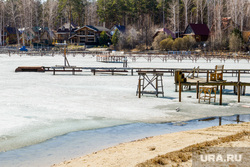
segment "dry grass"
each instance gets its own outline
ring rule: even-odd
[[[222,143],[226,143],[234,141],[237,141],[246,136],[250,137],[250,131],[242,131],[244,132],[237,133],[237,134],[224,137],[219,137],[219,138],[215,140],[209,141],[204,142],[191,145],[180,150],[168,153],[164,155],[160,155],[143,163],[138,164],[137,167],[148,167],[167,166],[180,166],[181,163],[186,162],[192,158],[192,153],[193,151],[200,152],[198,151],[207,147],[215,146]]]

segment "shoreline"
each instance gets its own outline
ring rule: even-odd
[[[219,126],[215,126],[196,130],[192,130],[172,133],[163,135],[149,137],[130,142],[124,143],[111,147],[77,158],[65,161],[59,164],[52,165],[52,167],[73,166],[71,167],[92,166],[98,167],[105,166],[135,166],[146,161],[156,157],[164,154],[182,149],[191,145],[208,141],[217,140],[218,138],[225,137],[236,134],[243,131],[249,131],[250,127],[250,122],[245,122],[238,124],[230,124]],[[239,141],[242,147],[250,147],[250,144],[245,144],[250,142]],[[235,147],[237,145],[230,144],[229,143],[229,147]],[[249,137],[245,139],[249,141]],[[225,144],[221,146],[226,146]],[[239,146],[238,142],[237,146]]]

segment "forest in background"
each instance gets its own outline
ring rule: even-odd
[[[138,37],[141,42],[147,45],[151,44],[153,41],[151,40],[152,36],[156,29],[164,26],[174,32],[183,32],[189,23],[206,23],[210,29],[212,28],[215,34],[212,42],[219,43],[213,46],[220,46],[229,41],[226,38],[224,30],[222,26],[222,18],[230,17],[233,23],[233,28],[237,28],[241,31],[246,30],[250,30],[250,0],[0,0],[0,32],[2,32],[3,27],[7,25],[18,28],[41,27],[48,27],[55,30],[65,23],[70,21],[78,26],[89,25],[99,25],[110,28],[115,24],[125,25],[131,32],[132,36],[139,33]]]

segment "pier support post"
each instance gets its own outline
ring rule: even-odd
[[[241,90],[241,85],[240,87],[241,83],[239,81],[237,85],[238,89],[237,92],[238,90],[237,94],[238,92],[238,102],[240,102],[240,98]]]
[[[222,120],[221,116],[220,118],[219,116],[219,126],[221,126]]]
[[[240,121],[240,115],[237,115],[237,119],[236,117],[237,125]]]
[[[199,96],[199,81],[197,81],[196,88],[197,97],[196,97],[198,100]]]
[[[182,89],[181,82],[179,80],[179,102],[181,102],[181,93]]]
[[[238,85],[237,83],[238,91],[237,89],[238,93],[237,91],[238,95],[238,102],[240,102],[241,86],[240,81],[240,70],[238,70]]]
[[[221,84],[220,87],[220,95],[219,104],[222,105],[222,90],[223,88]]]
[[[238,82],[240,82],[240,70],[238,70]]]
[[[139,78],[138,86],[138,90],[139,96],[137,97],[141,98],[141,79]]]
[[[209,82],[209,70],[207,70],[207,75],[206,82]]]

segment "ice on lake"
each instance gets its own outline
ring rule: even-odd
[[[169,74],[164,74],[163,78],[165,98],[160,98],[150,95],[144,95],[140,100],[136,95],[136,91],[138,80],[138,75],[131,76],[102,74],[93,75],[90,71],[84,71],[75,75],[63,73],[58,75],[54,75],[50,72],[43,73],[25,72],[15,73],[14,70],[19,66],[51,66],[63,64],[63,58],[60,54],[53,57],[49,56],[24,56],[12,55],[11,57],[1,54],[0,59],[1,71],[0,90],[1,94],[0,107],[0,151],[7,151],[42,142],[52,138],[58,136],[71,132],[108,127],[132,123],[153,123],[182,121],[213,116],[224,116],[238,114],[250,114],[250,108],[246,108],[241,106],[250,104],[250,89],[246,88],[246,96],[241,96],[241,103],[238,103],[237,96],[233,94],[233,87],[227,87],[223,96],[223,105],[219,106],[218,101],[214,104],[203,103],[199,104],[197,99],[195,91],[182,92],[182,102],[178,103],[178,94],[175,90],[174,81],[174,77]],[[224,63],[217,60],[208,63],[204,60],[199,60],[195,63],[187,60],[179,63],[175,60],[170,60],[167,62],[163,62],[159,59],[154,59],[151,63],[142,58],[133,63],[130,59],[128,62],[128,67],[158,67],[191,68],[196,67],[213,69],[215,65],[224,64],[225,68],[236,69],[249,69],[250,65],[247,61],[241,60],[239,63],[229,60]],[[77,55],[68,57],[70,64],[75,66],[90,67],[122,67],[122,63],[106,63],[96,62],[96,58],[91,55],[85,56]],[[250,82],[250,74],[241,74],[241,82]],[[225,73],[224,79],[231,81],[237,81],[237,77]],[[175,112],[178,106],[180,112]]]

